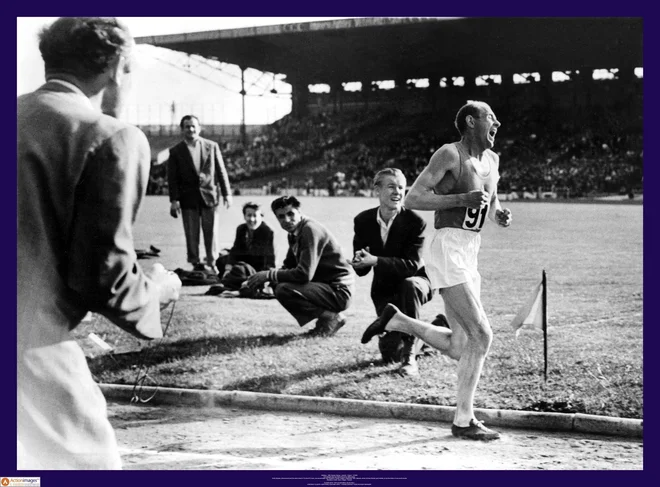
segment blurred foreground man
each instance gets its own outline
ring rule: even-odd
[[[145,135],[137,128],[117,120],[130,79],[133,40],[126,28],[113,18],[60,18],[41,33],[39,46],[45,66],[47,84],[18,99],[18,227],[17,468],[22,469],[120,469],[121,463],[114,433],[107,417],[105,400],[89,370],[82,351],[70,334],[89,310],[98,313],[139,339],[161,338],[160,309],[178,298],[181,281],[157,263],[146,275],[139,266],[133,244],[132,227],[147,186],[150,166],[150,149]]]

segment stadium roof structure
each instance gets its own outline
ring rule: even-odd
[[[597,68],[641,67],[643,62],[643,23],[641,17],[458,18],[393,18],[373,17],[302,23],[157,36],[139,37],[136,42],[202,56],[237,65],[244,69],[250,67],[261,71],[286,74],[287,78],[309,84],[372,80],[425,78],[432,76],[448,76],[567,71],[588,67]]]

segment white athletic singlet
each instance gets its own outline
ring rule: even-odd
[[[447,173],[434,189],[436,194],[458,194],[465,193],[478,189],[483,189],[491,195],[496,189],[499,178],[499,174],[496,163],[496,157],[493,151],[487,149],[483,154],[481,164],[478,160],[467,153],[459,142],[452,143],[459,153],[460,163],[459,174],[457,180],[452,173]],[[447,227],[460,228],[478,233],[483,226],[487,217],[490,206],[489,204],[481,208],[456,207],[444,210],[435,210],[434,228],[438,229]],[[480,172],[475,166],[475,162],[483,166],[483,162],[487,162],[487,170]]]

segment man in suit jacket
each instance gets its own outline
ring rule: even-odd
[[[87,366],[85,355],[69,333],[92,310],[140,339],[161,338],[160,308],[178,298],[181,281],[157,263],[146,275],[138,263],[133,243],[132,227],[149,179],[150,151],[146,137],[139,129],[116,119],[129,84],[134,42],[127,29],[113,18],[60,18],[42,32],[39,46],[45,63],[46,85],[18,98],[18,200],[17,461],[19,469],[121,469],[121,464],[114,432],[107,418],[106,403]]]
[[[423,246],[426,223],[420,216],[402,206],[406,185],[406,178],[399,169],[387,168],[378,172],[374,178],[374,189],[380,203],[378,207],[363,211],[354,218],[354,237],[353,242],[354,256],[352,264],[358,276],[365,276],[373,269],[374,273],[371,290],[371,297],[379,317],[387,303],[393,303],[409,316],[418,318],[421,307],[432,298],[432,289],[425,271],[421,255]],[[385,361],[398,358],[396,352],[393,358],[389,353],[400,348],[400,358],[402,366],[399,372],[403,375],[418,375],[416,356],[423,344],[419,339],[397,332],[389,332],[380,339],[379,345]]]
[[[169,197],[171,202],[170,215],[176,219],[181,213],[186,242],[187,254],[187,261],[192,264],[194,270],[205,270],[204,264],[200,263],[199,251],[200,235],[200,227],[203,234],[207,269],[216,272],[215,262],[218,256],[216,233],[217,229],[217,211],[221,196],[227,209],[232,203],[231,191],[227,173],[218,144],[213,141],[200,137],[201,126],[197,116],[187,115],[181,119],[180,126],[184,140],[171,148],[167,168],[169,188]]]

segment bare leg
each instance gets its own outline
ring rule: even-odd
[[[445,303],[445,309],[446,317],[452,331],[451,342],[451,346],[447,354],[447,355],[456,360],[460,360],[467,341],[467,336],[463,328],[459,323],[459,316],[456,310],[452,307],[450,303]]]
[[[397,331],[412,335],[422,340],[431,346],[454,359],[459,360],[465,339],[463,332],[454,333],[453,329],[457,327],[452,321],[449,308],[446,304],[447,316],[448,320],[452,329],[448,329],[444,327],[439,327],[423,321],[406,316],[398,310],[385,326],[385,331]]]
[[[476,389],[482,370],[484,362],[492,341],[492,331],[480,301],[478,294],[471,283],[465,283],[442,290],[445,301],[453,309],[454,317],[465,333],[466,339],[458,364],[457,407],[454,422],[456,426],[466,427],[474,417],[473,402]]]
[[[473,404],[474,396],[485,358],[488,352],[492,339],[492,331],[474,285],[470,283],[464,283],[442,290],[448,320],[452,329],[437,327],[425,322],[411,318],[398,311],[394,315],[385,326],[385,331],[399,331],[418,337],[430,345],[458,361],[457,407],[454,424],[458,426],[467,426],[474,417]]]

